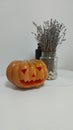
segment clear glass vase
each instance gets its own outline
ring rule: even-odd
[[[46,79],[50,80],[53,80],[57,78],[57,60],[56,53],[54,52],[42,52],[40,59],[44,61],[47,66],[48,70],[48,78]]]

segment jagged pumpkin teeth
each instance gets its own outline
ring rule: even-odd
[[[43,61],[34,59],[35,60],[23,61],[12,61],[8,66],[6,70],[6,75],[9,81],[13,83],[15,85],[20,88],[29,88],[38,87],[43,84],[46,79],[47,79],[48,75],[48,71],[46,66],[44,62]]]

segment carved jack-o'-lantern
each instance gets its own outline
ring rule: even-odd
[[[15,85],[20,88],[29,88],[38,87],[43,84],[46,79],[48,75],[48,71],[46,66],[44,62],[40,60],[32,59],[34,60],[27,61],[29,60],[19,61],[12,61],[8,66],[6,70],[6,74],[9,81],[10,81]]]

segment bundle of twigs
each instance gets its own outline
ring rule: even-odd
[[[33,23],[37,29],[37,33],[35,33],[31,32],[35,35],[35,37],[38,42],[40,46],[42,51],[44,51],[55,52],[58,44],[60,44],[67,39],[64,38],[66,33],[66,29],[63,23],[60,24],[57,20],[50,19],[52,20],[48,21],[50,20],[44,22],[43,26],[40,25],[39,27],[34,21]]]

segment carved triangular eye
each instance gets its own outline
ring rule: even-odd
[[[40,71],[42,68],[41,67],[37,67],[38,70]]]
[[[21,70],[25,75],[25,73],[27,70],[28,69],[23,69]]]

